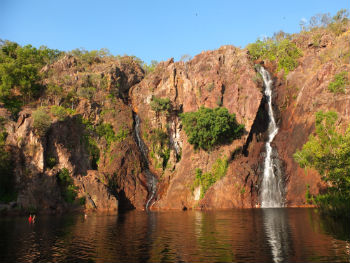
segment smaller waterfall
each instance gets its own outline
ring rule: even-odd
[[[273,82],[271,78],[269,73],[263,67],[259,67],[259,73],[262,75],[265,87],[265,94],[268,104],[268,114],[269,118],[268,133],[268,139],[266,143],[266,155],[264,165],[264,171],[262,183],[262,191],[261,195],[262,207],[284,207],[283,196],[283,185],[281,176],[275,174],[274,169],[274,165],[272,157],[272,150],[271,143],[278,132],[278,128],[275,120],[272,105],[272,92]]]
[[[143,141],[140,135],[140,120],[137,114],[134,114],[135,124],[135,132],[137,143],[138,146],[141,152],[143,164],[143,167],[146,175],[148,192],[148,198],[145,207],[147,211],[148,211],[152,204],[153,199],[155,198],[156,192],[157,179],[152,173],[149,169],[149,164],[147,156],[148,156],[148,149],[144,142]]]

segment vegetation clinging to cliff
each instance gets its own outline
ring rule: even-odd
[[[348,73],[345,71],[342,72],[335,75],[333,81],[331,82],[330,83],[328,87],[329,91],[333,92],[334,93],[345,93],[345,87],[348,83],[349,85]]]
[[[194,145],[195,148],[201,148],[205,150],[211,150],[214,146],[226,143],[229,143],[238,138],[243,134],[244,128],[244,124],[238,124],[235,117],[235,114],[230,114],[226,108],[222,107],[217,108],[213,109],[207,108],[201,106],[197,112],[191,112],[183,113],[180,115],[184,129],[188,137],[189,143]]]
[[[269,38],[262,40],[258,39],[255,43],[249,44],[247,47],[250,55],[254,60],[261,59],[267,59],[273,61],[277,61],[278,65],[277,71],[283,69],[286,76],[290,71],[294,69],[299,65],[297,60],[302,54],[295,44],[290,40],[288,35],[283,34],[282,37]]]
[[[200,186],[201,188],[201,193],[200,197],[203,198],[206,192],[214,183],[222,178],[226,175],[228,164],[227,158],[218,158],[212,167],[211,171],[206,173],[203,173],[202,169],[197,168],[195,172],[196,176],[194,182],[192,186],[192,192],[196,187]]]
[[[335,124],[337,119],[337,114],[331,111],[327,112],[319,111],[316,115],[316,136],[311,135],[307,143],[303,145],[302,150],[296,152],[293,156],[297,163],[302,167],[310,167],[314,168],[322,175],[322,179],[330,185],[326,193],[318,195],[315,199],[316,203],[324,213],[328,213],[334,216],[342,216],[349,217],[350,213],[350,125],[344,135],[337,132],[335,128]]]

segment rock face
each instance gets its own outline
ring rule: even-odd
[[[39,136],[34,128],[32,115],[36,108],[27,108],[20,112],[17,122],[11,121],[10,116],[4,111],[1,115],[7,120],[6,129],[8,134],[7,143],[11,148],[14,164],[18,197],[17,204],[26,209],[35,209],[41,211],[61,211],[68,208],[79,209],[78,200],[85,198],[85,208],[102,211],[114,211],[120,208],[132,208],[143,209],[147,193],[143,176],[141,172],[138,149],[133,136],[133,125],[132,110],[127,104],[128,89],[142,79],[143,72],[139,65],[127,57],[116,60],[106,61],[88,66],[82,72],[76,59],[72,56],[67,56],[51,65],[44,68],[42,72],[54,72],[44,82],[48,84],[60,85],[63,89],[63,95],[59,96],[42,96],[40,101],[46,112],[50,115],[51,123],[45,135]],[[64,201],[62,190],[59,185],[57,175],[64,168],[68,170],[76,188],[77,200],[71,206]],[[117,138],[110,143],[103,137],[99,137],[95,127],[105,123],[110,124]],[[61,118],[54,116],[50,111],[50,104],[65,105],[74,109],[73,113]],[[79,98],[67,102],[64,96],[67,92],[78,94]],[[93,86],[95,93],[88,97],[84,96],[87,85]],[[93,145],[98,156],[93,157],[90,150]],[[48,165],[48,159],[54,159],[54,164]],[[94,140],[97,144],[91,144],[89,140]]]
[[[7,132],[6,146],[11,151],[18,195],[17,204],[25,208],[57,212],[69,209],[83,209],[79,201],[85,199],[85,209],[113,212],[118,209],[144,209],[148,202],[150,209],[209,209],[258,206],[265,154],[265,146],[268,124],[267,106],[261,78],[257,73],[247,51],[230,46],[223,46],[217,50],[203,52],[187,62],[169,60],[158,64],[154,72],[145,75],[139,64],[132,57],[112,58],[99,58],[84,65],[77,57],[67,56],[43,68],[41,73],[47,76],[42,84],[54,89],[45,93],[30,107],[25,107],[14,122],[9,113],[0,104],[0,116],[6,120],[5,128]],[[317,172],[310,169],[307,174],[293,161],[293,155],[307,140],[314,130],[315,113],[320,110],[335,110],[340,117],[336,127],[343,132],[350,121],[350,94],[335,94],[327,90],[336,73],[350,70],[348,58],[350,30],[338,36],[323,31],[317,45],[313,42],[314,36],[307,32],[294,36],[293,40],[304,54],[299,60],[299,66],[285,77],[283,72],[276,72],[276,64],[267,61],[261,62],[274,76],[274,95],[272,99],[279,130],[273,142],[272,158],[280,163],[285,180],[286,206],[306,206],[305,194],[308,184],[312,195],[319,193],[325,186]],[[243,136],[229,144],[221,145],[209,151],[197,150],[189,143],[181,123],[180,114],[198,110],[202,105],[209,108],[226,107],[245,128]],[[199,187],[194,187],[196,169],[201,169],[203,173],[210,172],[218,160],[228,160],[226,176],[215,182],[204,195]],[[68,204],[59,181],[59,173],[66,168],[74,185],[77,197],[73,204]],[[33,114],[41,105],[50,117],[50,124],[45,135],[39,135],[34,126]],[[156,191],[153,196],[150,186],[150,175],[156,176]],[[63,117],[53,112],[54,106],[62,106],[66,112]],[[140,147],[140,138],[145,145]]]
[[[187,63],[181,62],[175,63],[171,60],[159,64],[155,71],[131,89],[130,96],[134,110],[141,119],[141,128],[144,141],[151,152],[150,157],[151,168],[158,178],[158,199],[151,207],[162,209],[182,209],[199,207],[208,208],[250,207],[255,204],[256,194],[255,184],[257,180],[256,173],[252,170],[253,162],[257,167],[256,160],[251,162],[249,158],[240,154],[246,143],[258,111],[262,99],[261,84],[256,78],[256,72],[245,51],[229,46],[224,46],[214,51],[203,52]],[[245,135],[231,144],[219,147],[209,152],[194,149],[188,142],[180,122],[179,113],[198,110],[201,105],[211,108],[222,106],[226,107],[230,113],[235,113],[238,122],[245,124]],[[191,189],[195,176],[195,169],[200,168],[205,172],[209,171],[218,158],[229,158],[230,162],[227,176],[215,184],[202,200],[197,201]],[[165,168],[158,165],[162,162],[161,157],[154,151],[157,146],[146,133],[153,133],[158,129],[164,130],[170,138],[170,158]],[[152,101],[155,98],[169,99],[171,106],[171,111],[167,113],[152,111]],[[236,153],[240,158],[235,157]]]
[[[349,94],[333,93],[328,90],[328,86],[336,74],[344,71],[349,72],[350,68],[348,59],[345,55],[349,53],[350,30],[337,37],[325,32],[321,32],[322,37],[321,43],[317,48],[312,45],[305,46],[305,43],[312,42],[313,34],[300,35],[295,41],[299,47],[303,49],[303,56],[299,61],[299,66],[284,79],[282,72],[276,75],[276,80],[277,96],[275,100],[276,111],[278,109],[280,113],[279,122],[280,129],[274,141],[274,144],[279,154],[279,158],[284,162],[284,171],[286,178],[286,206],[301,206],[306,205],[305,195],[307,187],[309,184],[311,194],[318,194],[325,186],[317,172],[310,169],[306,171],[300,168],[297,163],[293,160],[293,155],[297,150],[301,149],[303,144],[308,140],[309,135],[314,133],[315,113],[320,110],[326,111],[332,110],[338,113],[338,121],[337,126],[340,131],[344,131],[350,120],[349,110],[350,108],[350,99]],[[269,65],[270,71],[273,71],[273,66]]]

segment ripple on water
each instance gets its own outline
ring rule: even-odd
[[[78,262],[92,260],[96,262],[275,262],[285,261],[292,262],[349,262],[349,242],[335,237],[340,236],[349,236],[349,233],[330,233],[330,229],[324,227],[331,223],[324,224],[320,216],[311,209],[284,209],[255,209],[220,211],[153,212],[149,213],[134,211],[112,216],[90,214],[86,220],[80,215],[69,215],[38,218],[34,226],[30,226],[25,218],[0,219],[0,262]],[[331,228],[344,231],[341,226]]]

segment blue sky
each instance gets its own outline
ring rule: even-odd
[[[290,33],[298,32],[300,19],[307,19],[318,13],[328,13],[335,14],[340,8],[348,8],[349,0],[292,0],[288,1],[218,0],[185,1],[149,0],[138,1],[132,0],[115,1],[101,0],[97,1],[59,0],[55,1],[47,0],[0,0],[0,38],[17,42],[22,45],[31,44],[37,47],[44,45],[49,47],[66,51],[82,47],[88,50],[107,48],[115,55],[120,54],[134,55],[149,63],[152,60],[165,60],[173,56],[177,60],[184,54],[195,55],[204,50],[216,49],[223,45],[230,44],[243,47],[262,36],[270,36],[280,30]]]

